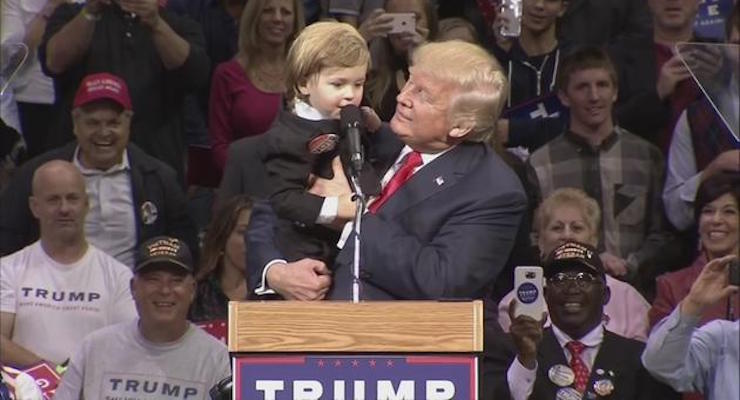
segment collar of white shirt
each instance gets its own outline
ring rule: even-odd
[[[447,152],[451,150],[454,146],[437,153],[420,153],[422,160],[422,165],[417,168],[415,172],[422,167],[426,165]],[[411,153],[413,151],[408,145],[404,145],[399,154],[396,160],[392,169],[395,172],[402,164],[407,154]]]
[[[329,119],[321,114],[320,111],[315,108],[308,103],[300,100],[296,100],[293,111],[295,115],[301,118],[312,121],[316,121]]]
[[[566,344],[571,341],[579,341],[589,348],[597,347],[601,344],[603,340],[604,332],[603,324],[599,323],[597,326],[581,338],[577,339],[572,338],[553,324],[552,326],[553,332],[561,347],[565,347]]]
[[[566,356],[566,360],[570,361],[571,354],[565,347],[568,342],[577,340],[586,346],[581,356],[582,360],[586,363],[590,371],[592,369],[601,344],[603,343],[604,331],[603,323],[599,323],[595,328],[579,339],[572,338],[553,324],[552,325],[553,332],[559,344],[563,350]]]
[[[122,161],[119,163],[114,165],[105,171],[97,169],[92,168],[88,168],[82,165],[79,159],[79,153],[81,147],[77,146],[74,153],[73,160],[73,164],[78,167],[78,168],[83,175],[102,175],[115,173],[117,172],[130,170],[130,165],[127,152],[127,149],[124,149],[122,156]]]

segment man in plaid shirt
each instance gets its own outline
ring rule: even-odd
[[[619,127],[613,122],[612,109],[617,97],[617,76],[613,65],[605,53],[597,48],[585,48],[576,51],[563,60],[557,80],[558,95],[562,103],[570,109],[570,121],[567,131],[533,153],[529,160],[537,174],[543,197],[562,187],[575,187],[583,190],[600,203],[603,216],[602,236],[599,248],[605,268],[611,275],[630,280],[635,279],[638,268],[654,259],[671,237],[665,230],[665,221],[661,196],[664,173],[664,160],[659,149],[645,140]]]

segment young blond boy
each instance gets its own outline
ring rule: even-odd
[[[337,197],[320,197],[307,191],[312,176],[333,178],[332,161],[338,155],[346,166],[349,155],[346,141],[341,134],[339,121],[341,109],[348,105],[360,106],[366,74],[370,61],[370,56],[365,40],[351,25],[335,22],[318,22],[304,29],[291,46],[287,57],[288,79],[288,108],[281,112],[266,137],[266,148],[264,159],[269,179],[271,204],[279,218],[276,235],[277,247],[289,261],[310,257],[331,264],[337,252],[338,231],[326,227],[335,220],[340,202]],[[360,179],[365,194],[378,194],[380,190],[379,178],[367,163],[363,168]],[[376,129],[380,122],[368,108],[365,112]]]

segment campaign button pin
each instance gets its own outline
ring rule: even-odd
[[[312,139],[308,144],[308,149],[311,154],[319,154],[333,150],[336,146],[339,140],[339,136],[330,132],[325,134],[321,134]]]
[[[611,394],[614,390],[614,386],[611,380],[607,379],[602,379],[596,381],[593,386],[594,391],[600,396],[607,396]]]
[[[556,400],[581,400],[582,398],[581,394],[575,389],[571,387],[560,388],[556,393]]]
[[[158,216],[158,210],[155,204],[150,201],[145,201],[141,206],[141,216],[142,222],[146,225],[151,225],[157,220]]]
[[[597,375],[602,375],[606,372],[602,369],[600,368],[595,371]]]
[[[517,289],[517,300],[524,304],[529,304],[534,303],[537,299],[539,295],[539,291],[536,285],[529,282],[523,282]]]
[[[570,386],[574,382],[575,376],[573,371],[569,366],[558,364],[551,367],[548,371],[548,376],[551,381],[558,386],[563,387]]]

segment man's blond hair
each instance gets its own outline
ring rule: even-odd
[[[419,47],[412,55],[412,66],[416,69],[455,86],[448,110],[451,127],[472,127],[471,131],[464,140],[489,142],[493,136],[496,124],[505,103],[508,83],[500,65],[495,58],[480,46],[458,40],[444,42],[428,43]]]
[[[288,98],[302,97],[298,88],[326,68],[351,68],[359,66],[369,66],[370,60],[370,54],[365,40],[355,28],[346,23],[332,22],[327,21],[311,24],[303,30],[290,47],[287,58],[287,76]]]

